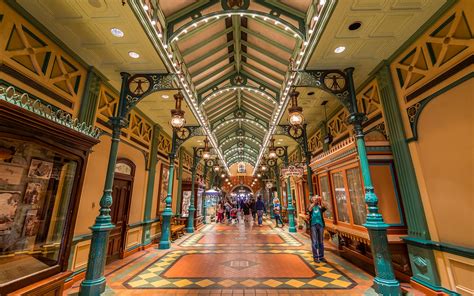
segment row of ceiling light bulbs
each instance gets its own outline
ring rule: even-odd
[[[216,91],[207,97],[202,103],[202,105],[204,105],[210,100],[216,96],[221,94],[225,92],[234,91],[238,89],[242,89],[250,92],[254,92],[259,95],[268,100],[273,104],[276,104],[275,100],[269,95],[262,91],[257,90],[247,87],[237,86],[239,87],[230,87],[217,91]]]
[[[229,124],[233,123],[234,122],[245,122],[250,123],[261,129],[265,131],[267,131],[267,130],[264,126],[259,123],[249,119],[241,118],[235,118],[237,119],[233,119],[227,120],[218,125],[214,130],[218,130]]]
[[[313,15],[313,22],[311,27],[308,31],[308,36],[306,40],[302,43],[300,51],[295,61],[295,65],[291,65],[290,65],[289,69],[291,72],[289,79],[285,83],[284,91],[279,104],[276,111],[273,115],[271,122],[271,126],[267,134],[264,139],[263,143],[263,147],[267,147],[269,142],[271,138],[274,133],[276,126],[281,118],[284,112],[284,108],[287,104],[289,99],[290,89],[296,79],[297,71],[300,70],[301,65],[306,63],[309,57],[309,54],[305,56],[305,54],[310,46],[310,40],[316,36],[315,31],[317,25],[320,19],[320,15]],[[253,174],[255,174],[258,168],[260,162],[264,153],[265,153],[265,149],[261,149],[260,153],[258,157],[256,165],[254,168]],[[326,0],[320,0],[319,3],[320,8],[319,11],[315,10],[316,13],[321,13],[324,9],[324,5],[326,4]],[[312,47],[314,47],[314,42],[311,43]],[[296,69],[290,69],[292,66]]]
[[[212,145],[215,149],[217,153],[219,158],[221,159],[226,170],[230,173],[229,169],[226,164],[223,157],[222,153],[218,147],[217,141],[211,131],[207,122],[199,108],[194,89],[191,88],[192,84],[188,80],[184,78],[185,73],[181,68],[181,63],[174,60],[175,57],[171,48],[164,42],[163,38],[163,34],[158,30],[157,25],[156,19],[151,19],[148,13],[149,9],[150,9],[146,3],[143,3],[141,7],[144,11],[147,16],[149,21],[158,37],[161,46],[166,53],[166,58],[168,58],[168,61],[175,73],[179,75],[179,80],[185,91],[185,94],[190,101],[191,101],[190,108],[196,112],[192,112],[198,115],[197,118],[200,125],[205,131]],[[175,116],[175,123],[181,124],[182,120],[177,121]],[[184,121],[184,117],[182,118]]]

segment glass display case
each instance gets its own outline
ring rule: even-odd
[[[0,296],[66,270],[70,246],[87,154],[91,148],[98,140],[42,118],[37,115],[0,102]]]
[[[346,170],[347,184],[348,189],[351,203],[351,208],[353,219],[354,224],[358,225],[362,225],[365,223],[367,212],[367,207],[366,207],[364,190],[362,185],[360,173],[358,167]]]
[[[344,182],[343,172],[338,172],[332,174],[333,187],[335,200],[336,200],[337,216],[337,220],[341,222],[350,223],[349,214],[349,210],[347,206],[347,197]]]
[[[334,213],[333,205],[331,197],[331,193],[329,185],[329,180],[328,176],[324,175],[319,178],[320,190],[320,195],[327,209],[323,214],[326,219],[327,219],[333,220],[334,218],[333,212]]]

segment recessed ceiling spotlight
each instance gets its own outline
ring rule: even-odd
[[[333,51],[338,54],[344,52],[346,48],[344,46],[340,46],[338,47]]]
[[[140,56],[137,52],[131,51],[128,53],[131,58],[138,59]]]
[[[168,99],[169,97],[169,95],[162,95],[161,97],[164,99]]]
[[[112,28],[111,31],[112,35],[116,37],[120,37],[120,38],[124,36],[124,32],[121,30],[117,28]]]
[[[361,26],[361,22],[357,21],[349,25],[348,29],[352,31],[354,31],[360,28]]]

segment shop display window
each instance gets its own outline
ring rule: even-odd
[[[68,214],[72,197],[78,163],[64,155],[49,148],[26,140],[21,140],[0,135],[0,288],[23,277],[44,271],[60,264],[63,256],[66,232],[69,215]]]
[[[357,225],[361,225],[365,224],[367,212],[366,207],[364,190],[362,186],[360,173],[358,167],[356,168],[349,169],[346,171],[349,194],[351,203],[351,207],[353,218],[353,223]]]
[[[350,219],[348,209],[346,192],[344,184],[344,178],[342,172],[337,172],[332,174],[333,183],[336,203],[337,211],[337,217],[338,221],[343,222],[350,223]]]
[[[322,176],[320,179],[321,196],[324,204],[326,205],[327,209],[324,213],[324,217],[332,220],[334,216],[333,215],[334,211],[331,199],[331,195],[329,185],[329,180],[327,176]]]

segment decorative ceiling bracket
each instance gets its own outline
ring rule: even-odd
[[[287,136],[293,139],[302,147],[306,145],[306,141],[305,136],[306,125],[300,126],[283,125],[279,125],[277,126],[276,126],[274,135],[282,135]]]
[[[298,71],[299,75],[299,78],[297,82],[294,86],[297,87],[313,87],[318,88],[335,96],[348,110],[352,110],[351,107],[351,102],[349,88],[349,78],[343,70],[331,69],[333,70],[314,70]]]
[[[177,130],[175,128],[173,131],[173,139],[172,143],[173,145],[171,154],[176,154],[176,152],[183,143],[192,137],[199,136],[206,136],[205,130],[200,126],[185,126]]]
[[[174,74],[143,73],[145,74],[135,74],[129,77],[126,84],[125,82],[122,86],[122,90],[121,91],[125,93],[126,104],[124,106],[125,110],[121,110],[121,114],[125,114],[129,112],[136,104],[144,98],[152,93],[164,90],[180,90],[180,88],[176,87],[174,83],[174,79],[178,76]]]
[[[305,25],[305,14],[300,12],[295,9],[292,9],[292,8],[277,1],[261,0],[255,0],[255,2],[260,4],[270,9],[269,15],[270,14],[279,17],[282,15],[286,16],[298,22],[298,26],[300,30],[303,34],[306,30]]]

